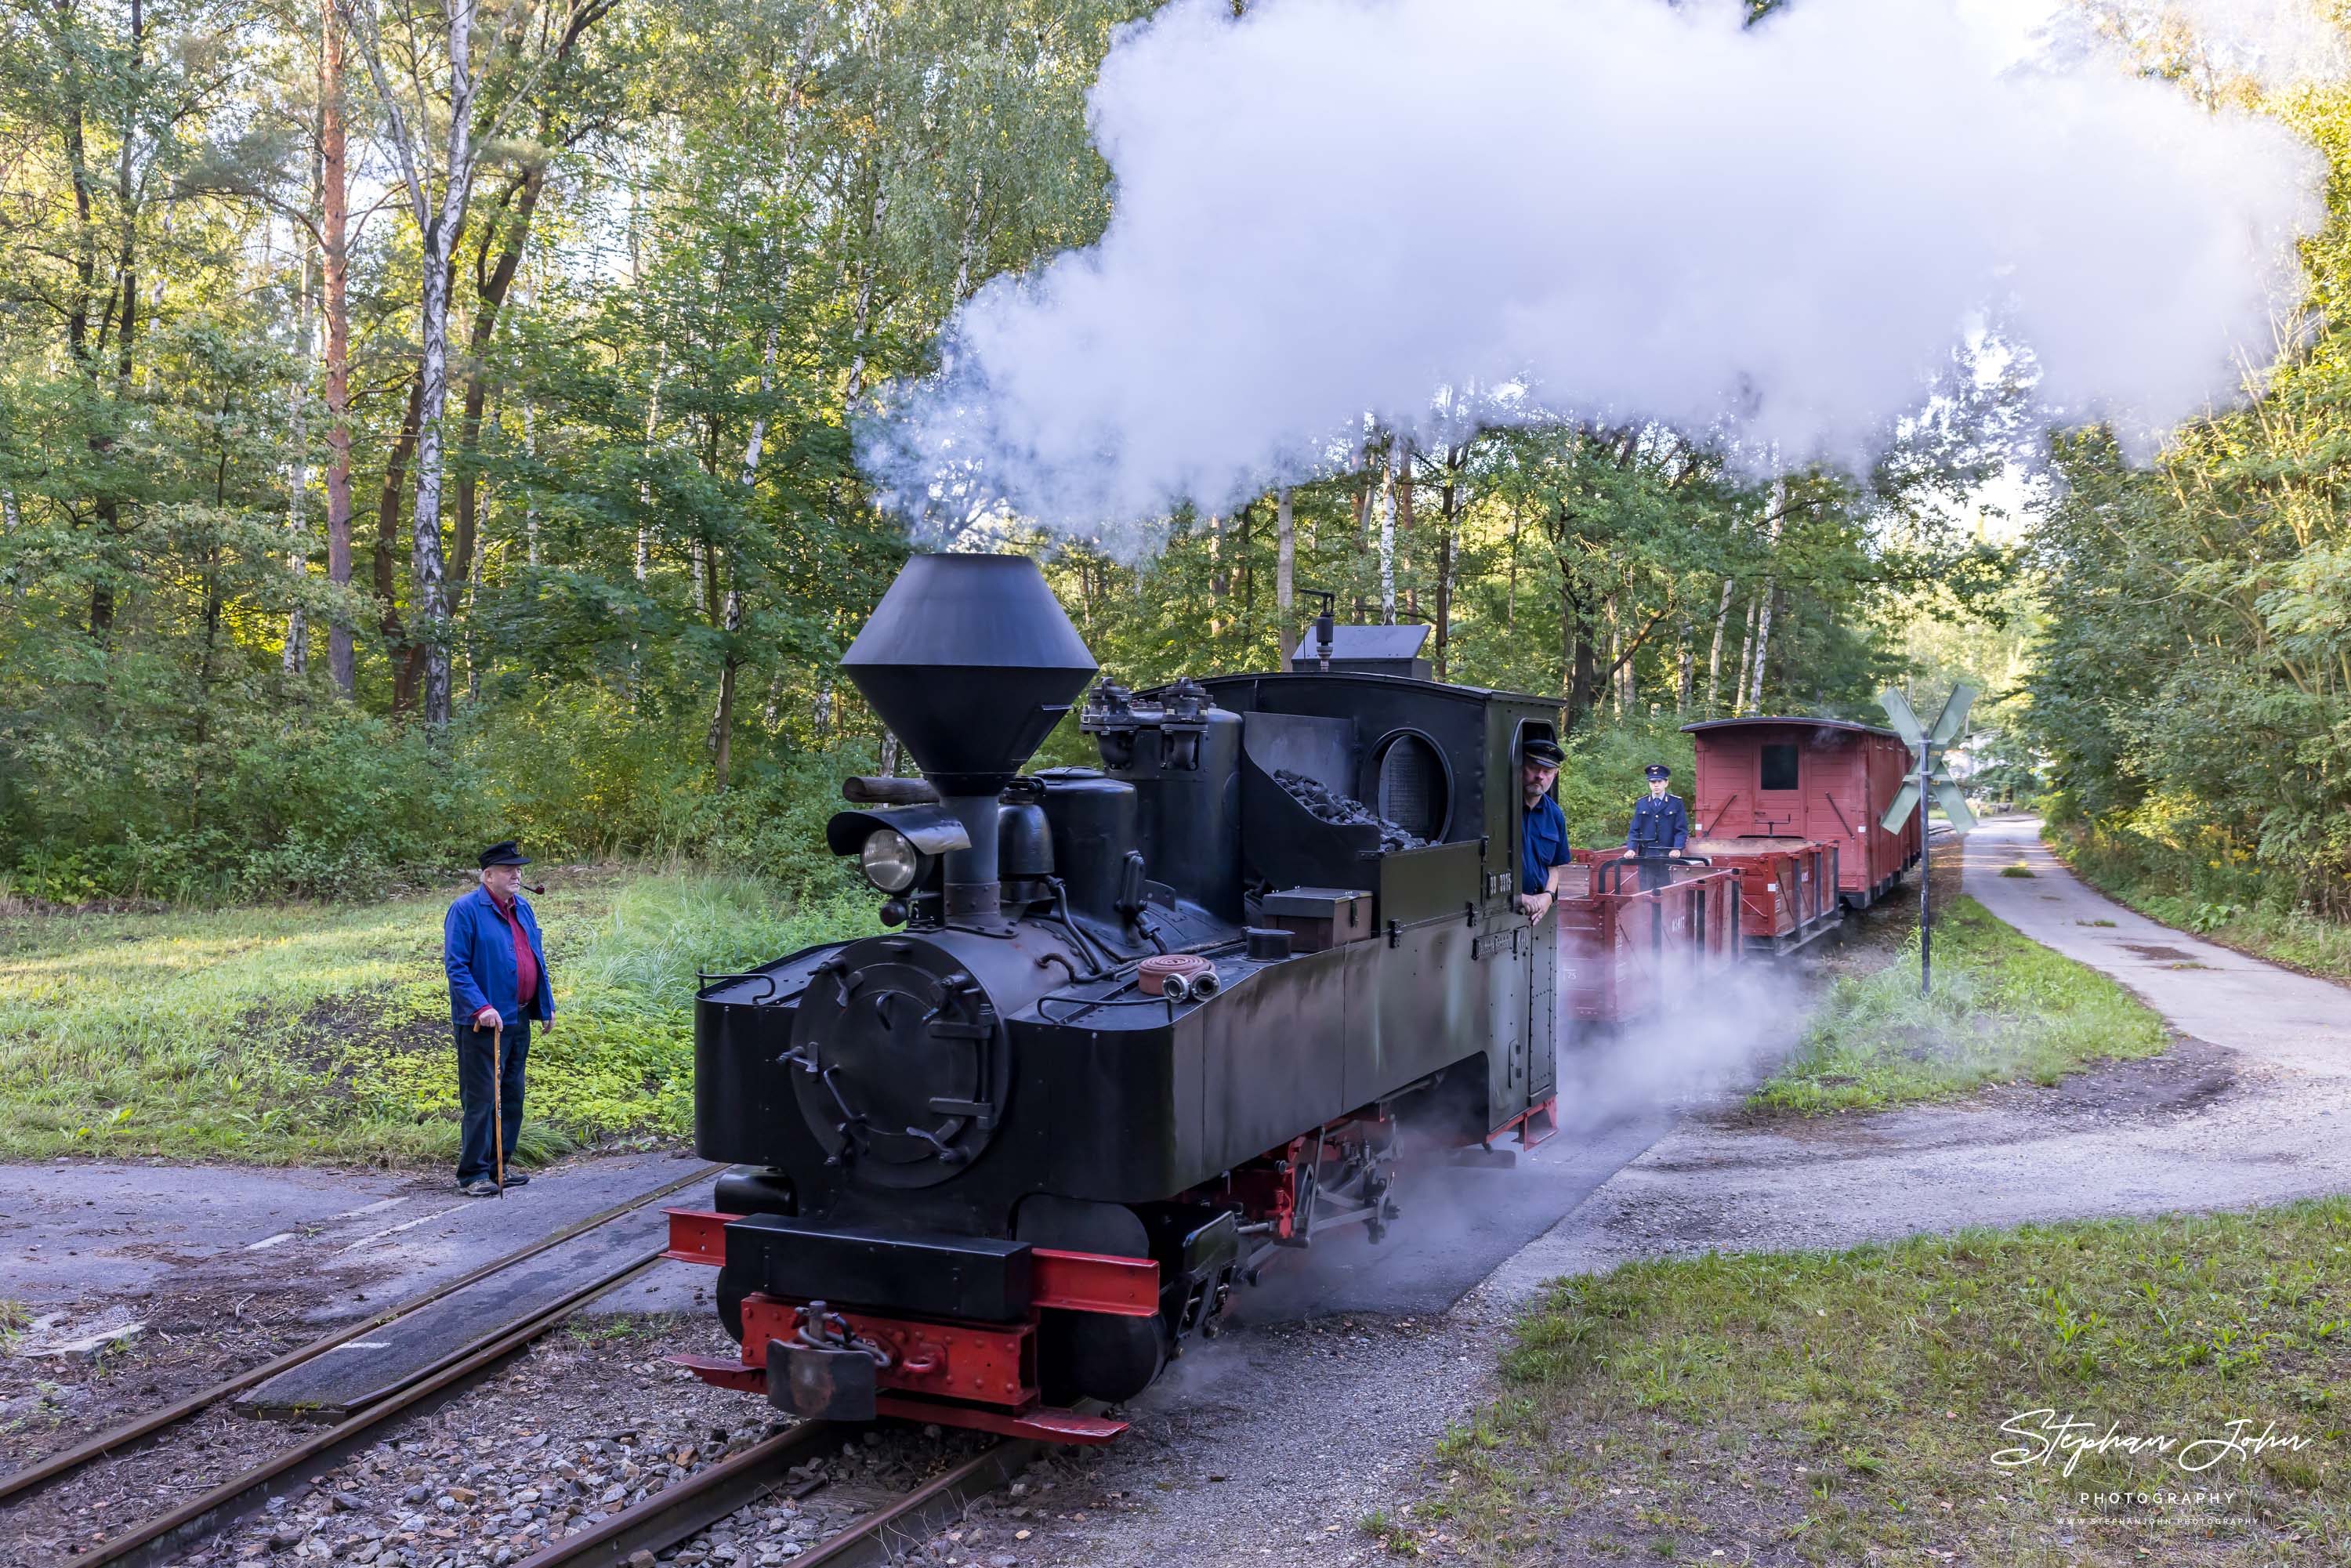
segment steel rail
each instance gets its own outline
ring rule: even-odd
[[[0,1502],[66,1475],[117,1449],[127,1448],[219,1402],[363,1334],[371,1333],[543,1251],[729,1167],[712,1164],[691,1175],[592,1215],[405,1301],[386,1308],[354,1325],[327,1334],[180,1401],[102,1433],[72,1448],[0,1477]]]
[[[68,1568],[98,1568],[120,1562],[141,1568],[161,1568],[189,1543],[233,1521],[277,1491],[293,1490],[288,1474],[316,1465],[339,1463],[386,1419],[454,1390],[495,1368],[502,1360],[559,1323],[582,1303],[638,1276],[663,1260],[657,1249],[628,1260],[494,1337],[453,1353],[408,1385],[298,1445],[220,1484],[210,1491],[71,1560]]]
[[[638,1551],[658,1552],[675,1546],[791,1481],[787,1468],[802,1450],[820,1450],[839,1438],[843,1427],[831,1422],[805,1422],[695,1474],[601,1522],[552,1542],[516,1568],[614,1568]],[[903,1541],[936,1532],[977,1497],[1006,1484],[1045,1446],[1037,1439],[1008,1438],[909,1490],[904,1496],[800,1552],[792,1561],[795,1568],[898,1562]]]
[[[556,1568],[569,1564],[619,1565],[639,1549],[659,1552],[790,1482],[787,1470],[803,1453],[822,1449],[840,1437],[841,1428],[831,1422],[807,1420],[767,1438],[753,1447],[703,1469],[587,1529],[561,1537],[519,1564],[517,1568]]]

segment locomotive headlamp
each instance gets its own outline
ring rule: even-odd
[[[904,834],[892,828],[879,828],[866,839],[860,855],[862,873],[874,886],[886,893],[902,894],[912,888],[921,874],[925,858]]]

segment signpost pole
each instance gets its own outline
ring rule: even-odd
[[[1955,835],[1965,835],[1976,823],[1961,788],[1948,775],[1936,776],[1937,755],[1961,738],[1977,691],[1963,682],[1953,688],[1931,730],[1920,724],[1908,701],[1897,688],[1883,691],[1879,699],[1900,738],[1914,748],[1917,769],[1915,781],[1907,782],[1879,821],[1883,830],[1893,834],[1905,831],[1915,811],[1920,834],[1919,873],[1919,921],[1922,998],[1929,994],[1931,983],[1930,824],[1928,819],[1930,802],[1940,802]]]
[[[1931,973],[1930,949],[1931,918],[1929,890],[1929,848],[1931,836],[1928,812],[1929,779],[1928,769],[1930,746],[1923,743],[1918,747],[1918,770],[1917,780],[1919,798],[1917,808],[1921,841],[1919,876],[1921,959],[1921,998],[1929,994]]]

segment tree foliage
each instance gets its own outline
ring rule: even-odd
[[[448,11],[374,12],[361,0],[0,0],[0,874],[47,897],[345,888],[462,857],[475,840],[521,831],[547,854],[695,852],[822,883],[814,832],[836,775],[894,763],[893,744],[838,674],[838,658],[910,546],[852,466],[850,423],[877,386],[934,369],[942,323],[976,287],[1099,235],[1116,193],[1087,136],[1084,97],[1113,31],[1151,0],[717,0],[484,7],[479,162],[461,226],[427,243],[399,157],[388,88],[415,147],[449,130]],[[1577,727],[1665,737],[1677,719],[1761,708],[1858,715],[1904,663],[1893,608],[1930,583],[1970,596],[1998,587],[2001,562],[1954,523],[1984,462],[1980,410],[1922,424],[1876,476],[1789,472],[1653,425],[1487,428],[1467,402],[1447,444],[1418,450],[1368,424],[1325,470],[1220,517],[1176,512],[1142,564],[1041,536],[994,541],[1039,552],[1098,657],[1125,682],[1274,664],[1327,591],[1347,618],[1426,620],[1443,678],[1561,695]],[[449,256],[441,479],[425,472],[426,255]],[[348,305],[327,289],[329,124],[349,136]],[[350,452],[347,538],[330,521],[330,476],[341,442]],[[348,338],[348,410],[329,398],[335,326]],[[2286,621],[2323,621],[2332,588],[2312,578]],[[433,712],[434,660],[449,669],[449,722]],[[348,638],[348,685],[328,647]]]
[[[2337,915],[2351,913],[2351,533],[2345,463],[2351,455],[2351,337],[2341,310],[2351,284],[2351,228],[2344,221],[2351,161],[2351,93],[2310,88],[2273,108],[2304,130],[2330,160],[2330,225],[2304,247],[2314,294],[2300,343],[2292,340],[2251,405],[2186,428],[2151,466],[2132,465],[2102,431],[2071,433],[2054,442],[2053,472],[2063,486],[2032,544],[2046,614],[2031,684],[2031,731],[2052,760],[2063,811],[2142,843],[2188,880],[2281,906],[2309,904]]]

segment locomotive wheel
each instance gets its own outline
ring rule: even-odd
[[[738,1344],[743,1339],[742,1302],[748,1292],[731,1278],[728,1271],[721,1266],[715,1292],[718,1314],[723,1325]]]

